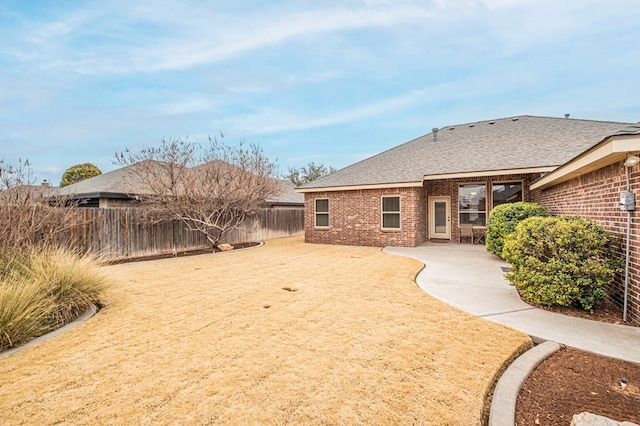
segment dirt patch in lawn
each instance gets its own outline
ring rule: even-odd
[[[43,343],[0,360],[0,416],[5,424],[404,424],[479,425],[486,411],[486,396],[505,361],[528,348],[531,340],[524,334],[460,312],[427,295],[415,285],[414,278],[423,265],[414,259],[387,255],[374,248],[303,244],[301,238],[268,241],[264,247],[240,251],[231,256],[215,254],[117,265],[104,267],[115,282],[107,295],[109,304],[88,322]]]
[[[536,368],[525,382],[518,397],[516,412],[516,426],[533,425],[569,425],[574,414],[586,411],[611,418],[618,421],[629,421],[640,424],[640,366],[623,361],[569,349],[562,349],[545,360]],[[623,378],[628,382],[624,389],[621,383]]]

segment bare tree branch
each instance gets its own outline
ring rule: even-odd
[[[5,250],[20,249],[51,244],[68,244],[68,231],[72,224],[71,218],[74,211],[77,207],[77,203],[71,201],[69,197],[56,197],[56,190],[48,186],[35,186],[35,178],[28,160],[20,160],[17,166],[6,164],[0,159],[0,249]]]
[[[160,219],[168,211],[173,218],[181,220],[189,229],[204,234],[214,247],[223,242],[228,233],[256,215],[267,199],[275,198],[282,190],[280,183],[275,179],[276,165],[269,160],[257,145],[247,145],[243,142],[236,146],[226,145],[221,140],[209,138],[206,144],[186,138],[163,140],[158,148],[143,148],[137,152],[126,151],[116,154],[117,164],[129,166],[131,186],[138,189],[136,195],[140,197],[151,214]]]

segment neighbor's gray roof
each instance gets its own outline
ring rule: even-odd
[[[278,180],[281,184],[283,189],[280,195],[272,200],[267,200],[267,202],[276,204],[303,205],[304,203],[304,194],[295,192],[295,185],[291,182],[287,180]]]
[[[134,164],[99,175],[83,181],[60,188],[58,192],[61,195],[77,197],[91,197],[89,198],[118,194],[122,195],[133,194],[148,194],[149,191],[144,189],[144,185],[135,178],[131,170],[137,166]]]
[[[57,193],[60,195],[73,197],[78,199],[83,198],[124,198],[130,195],[139,195],[148,194],[149,190],[144,188],[147,186],[139,181],[131,169],[137,166],[134,164],[102,174],[86,180],[58,189]],[[288,181],[283,180],[279,180],[283,187],[283,191],[279,196],[272,200],[266,200],[270,203],[279,204],[304,204],[304,195],[295,192],[293,184]]]
[[[529,116],[520,116],[444,127],[438,130],[436,142],[432,133],[423,136],[364,160],[302,186],[301,189],[325,188],[349,186],[421,182],[424,176],[560,166],[582,152],[630,124],[624,123]]]

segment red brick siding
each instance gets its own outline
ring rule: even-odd
[[[531,202],[532,198],[529,188],[531,183],[535,180],[540,177],[540,174],[513,174],[507,175],[454,179],[448,179],[429,181],[425,181],[425,195],[427,199],[426,209],[428,209],[428,197],[435,196],[451,196],[451,239],[457,242],[459,233],[458,218],[458,187],[460,184],[473,183],[485,183],[487,191],[487,221],[492,204],[492,184],[506,182],[522,182],[523,186],[523,193],[524,201]]]
[[[305,194],[305,241],[313,243],[377,246],[398,246],[415,247],[428,239],[427,230],[428,196],[451,196],[451,240],[458,241],[458,184],[463,183],[473,183],[480,182],[486,184],[488,193],[487,205],[491,206],[491,183],[522,181],[525,201],[531,201],[529,186],[532,181],[539,177],[539,174],[514,174],[488,177],[425,181],[424,188],[397,188],[366,190],[318,192]],[[381,196],[392,196],[396,195],[401,197],[401,231],[381,230]],[[326,228],[315,228],[314,199],[325,198],[329,199],[330,226]]]
[[[423,188],[416,188],[399,188],[368,190],[340,191],[305,193],[305,241],[314,243],[377,246],[394,246],[413,247],[425,241],[426,237],[425,205]],[[401,230],[381,230],[381,196],[399,196],[401,204]],[[329,198],[329,228],[315,228],[314,200],[319,198]]]
[[[551,215],[575,215],[590,219],[602,225],[619,238],[621,244],[618,255],[624,259],[624,247],[626,235],[627,213],[619,210],[619,203],[620,193],[626,191],[626,180],[625,169],[621,161],[546,189],[534,192],[534,201],[547,207]],[[630,266],[628,305],[628,318],[640,325],[640,223],[638,219],[638,210],[631,213]],[[614,283],[616,291],[613,296],[613,300],[618,306],[622,306],[624,283],[624,277],[621,273]],[[630,173],[631,190],[635,193],[640,203],[640,171],[636,166]]]

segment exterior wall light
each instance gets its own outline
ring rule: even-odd
[[[635,155],[630,155],[632,156],[627,157],[624,163],[624,166],[630,168],[628,167],[632,167],[640,163],[640,157],[639,157]]]

